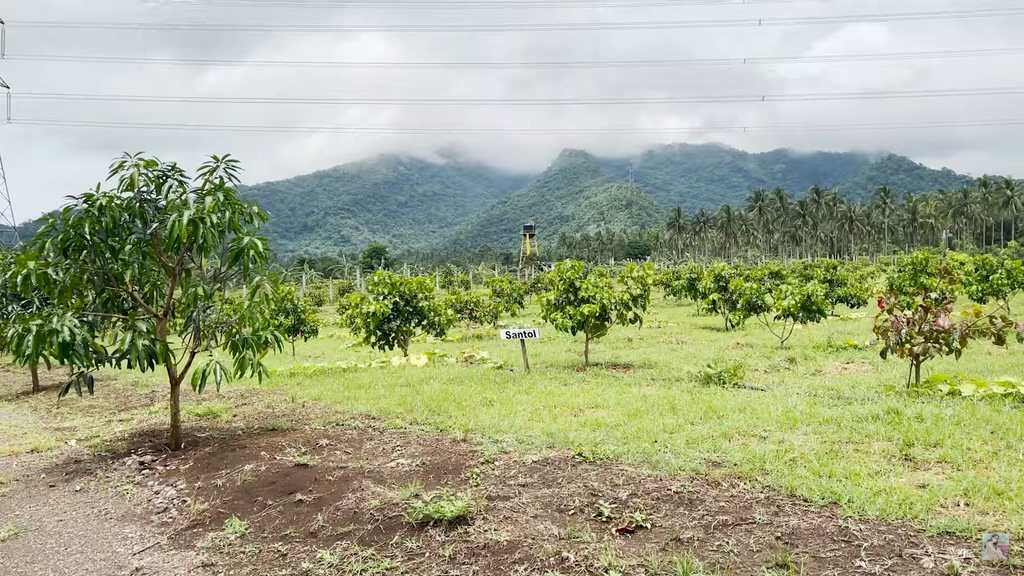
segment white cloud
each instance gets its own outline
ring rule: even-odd
[[[0,17],[13,23],[7,34],[10,55],[43,53],[198,58],[316,59],[440,61],[496,60],[501,61],[727,57],[973,49],[1017,46],[1022,18],[853,24],[827,26],[542,33],[460,34],[343,33],[261,34],[18,29],[17,20],[63,20],[234,23],[370,23],[612,21],[797,16],[917,10],[965,9],[964,3],[951,0],[908,0],[895,9],[890,2],[807,2],[724,7],[427,11],[423,10],[191,7],[175,1],[91,0],[0,0]],[[772,148],[890,150],[928,163],[967,172],[1024,174],[1024,158],[1018,153],[1019,128],[860,131],[712,132],[673,137],[654,135],[430,135],[254,134],[66,128],[0,125],[0,142],[19,216],[24,219],[58,206],[65,195],[81,192],[101,178],[110,159],[124,150],[145,150],[193,167],[207,154],[230,152],[244,161],[248,181],[281,178],[389,151],[434,157],[442,150],[520,170],[541,170],[562,147],[581,147],[600,154],[626,154],[666,141],[718,141],[754,151]],[[172,95],[323,97],[601,97],[748,94],[1009,86],[1017,83],[1011,71],[1021,68],[1020,55],[984,58],[758,66],[570,70],[364,69],[289,67],[196,67],[0,61],[0,72],[17,90]],[[580,107],[447,107],[79,103],[15,101],[15,117],[164,122],[411,127],[565,128],[804,124],[815,125],[889,121],[905,123],[1018,116],[1019,95],[925,100]]]

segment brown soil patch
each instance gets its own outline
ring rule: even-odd
[[[842,518],[834,508],[822,508],[726,480],[662,477],[642,474],[623,467],[582,462],[563,454],[532,461],[515,456],[484,457],[472,445],[440,435],[386,430],[369,424],[344,428],[252,433],[210,440],[198,448],[175,454],[142,450],[117,461],[138,477],[150,521],[173,528],[172,546],[198,554],[209,573],[346,575],[360,574],[477,575],[504,574],[605,574],[644,575],[673,574],[663,560],[675,555],[692,554],[727,575],[789,574],[766,571],[781,555],[789,555],[805,575],[902,574],[943,574],[951,561],[973,566],[974,542],[925,535],[909,526]],[[469,523],[453,527],[412,526],[404,517],[403,488],[413,485],[470,494],[479,504]],[[234,516],[248,522],[249,534],[234,538],[223,533],[225,520]],[[975,565],[973,574],[1012,574],[1011,569]]]

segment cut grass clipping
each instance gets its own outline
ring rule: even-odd
[[[474,514],[476,506],[475,502],[470,495],[463,493],[458,493],[445,489],[436,491],[412,497],[405,502],[405,517],[407,521],[415,525],[429,525],[452,526],[467,521]]]

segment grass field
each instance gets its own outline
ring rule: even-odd
[[[536,307],[506,325],[541,327],[542,339],[529,345],[532,373],[522,372],[518,343],[498,340],[497,330],[457,328],[445,341],[416,340],[411,355],[437,351],[458,358],[465,351],[486,351],[505,368],[438,361],[424,366],[353,367],[349,365],[391,359],[361,345],[326,311],[321,337],[268,359],[273,376],[261,386],[280,390],[298,406],[313,400],[352,415],[368,415],[396,425],[418,425],[478,441],[486,450],[532,452],[568,449],[583,461],[621,461],[647,471],[735,476],[818,503],[837,503],[850,515],[911,521],[932,531],[974,536],[981,530],[1024,531],[1024,408],[1016,401],[923,397],[902,391],[907,366],[900,360],[881,361],[876,349],[840,350],[825,343],[871,340],[871,311],[846,311],[824,323],[798,330],[785,349],[755,320],[736,333],[722,331],[720,318],[697,315],[695,307],[656,298],[644,328],[617,328],[591,348],[592,367],[581,369],[583,340],[558,333],[540,321]],[[981,343],[970,348],[959,363],[949,359],[926,364],[925,373],[957,372],[986,377],[1024,375],[1024,355],[1019,345],[1004,349]],[[29,414],[11,412],[2,427],[18,442],[2,446],[1,454],[46,450],[62,443],[52,432],[35,432]],[[739,360],[747,366],[746,388],[706,387],[695,382],[694,373],[716,359]],[[208,392],[202,403],[184,405],[185,425],[231,417],[231,406]],[[161,426],[167,417],[159,405],[117,418],[117,429],[131,430],[143,422]],[[160,394],[166,389],[160,374],[106,374]],[[78,435],[101,442],[112,432],[107,417],[102,431],[77,427]],[[235,392],[257,381],[229,384]],[[89,401],[87,412],[105,409]]]
[[[871,311],[845,313],[822,324],[799,330],[784,350],[761,325],[751,321],[743,331],[724,332],[719,318],[697,315],[694,307],[657,299],[643,329],[619,328],[593,346],[591,368],[581,369],[583,342],[543,326],[534,307],[508,325],[541,326],[542,340],[530,343],[531,374],[521,372],[518,343],[499,341],[495,330],[456,329],[447,341],[418,340],[410,353],[484,351],[506,364],[504,369],[462,363],[356,368],[332,365],[338,362],[367,362],[386,357],[355,343],[353,336],[329,322],[318,340],[298,344],[296,357],[278,355],[268,361],[275,375],[262,385],[285,390],[296,400],[317,400],[349,412],[447,431],[479,441],[496,450],[542,451],[554,448],[572,450],[581,460],[619,460],[651,471],[734,475],[819,503],[837,503],[850,515],[908,520],[934,531],[968,535],[983,529],[1024,530],[1024,411],[1018,402],[922,397],[902,392],[907,366],[900,360],[881,361],[876,350],[835,350],[824,345],[829,341],[870,340]],[[987,377],[1024,375],[1024,356],[1018,346],[1002,349],[983,343],[970,348],[960,362],[941,360],[926,365],[925,372],[959,372]],[[693,373],[712,360],[741,360],[747,367],[746,388],[704,387],[694,382]]]

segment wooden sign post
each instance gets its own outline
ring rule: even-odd
[[[518,340],[520,344],[524,369],[527,373],[530,371],[529,362],[527,352],[526,341],[540,339],[540,333],[538,328],[513,328],[511,329],[504,329],[499,331],[499,337],[505,340]]]

